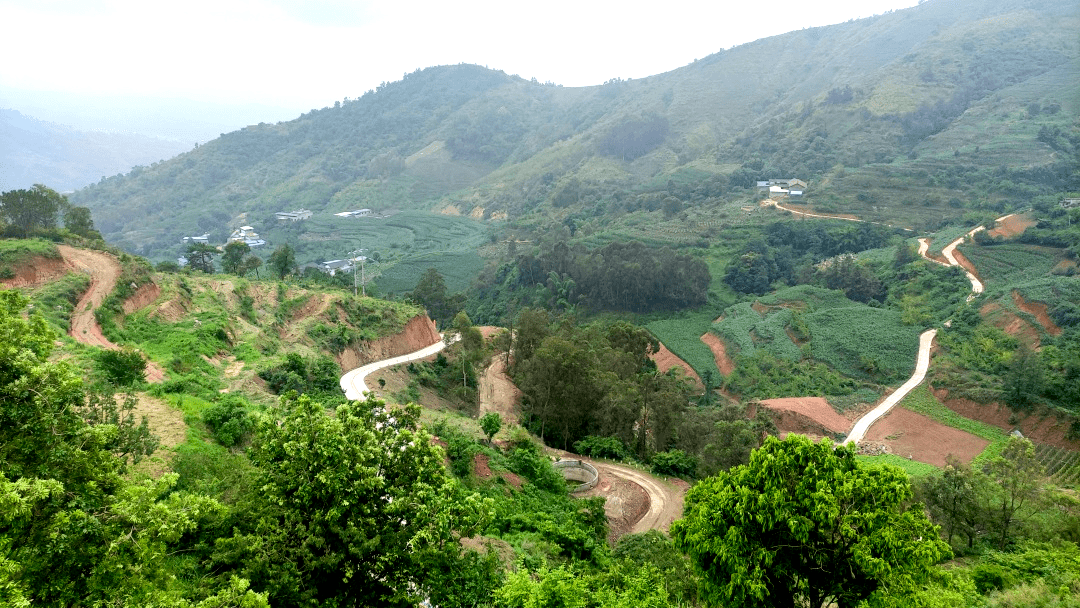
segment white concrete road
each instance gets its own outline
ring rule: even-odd
[[[407,362],[428,357],[441,351],[447,344],[445,340],[441,340],[436,343],[422,349],[404,355],[371,363],[347,372],[341,377],[339,383],[348,400],[363,400],[370,390],[365,383],[366,376],[377,370]],[[450,342],[457,341],[455,335]]]
[[[936,328],[923,332],[920,336],[920,342],[915,371],[908,381],[900,387],[880,404],[857,421],[847,437],[843,443],[860,443],[871,425],[883,416],[904,397],[924,380],[930,361],[930,353],[932,342],[937,332]]]

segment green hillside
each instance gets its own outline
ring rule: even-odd
[[[795,31],[719,52],[682,68],[651,77],[576,89],[545,85],[468,64],[430,68],[286,123],[256,125],[228,134],[173,159],[112,177],[75,193],[72,202],[90,207],[108,240],[156,260],[174,257],[182,237],[210,232],[212,242],[223,242],[229,230],[245,223],[270,233],[275,212],[305,207],[321,218],[348,209],[454,211],[474,217],[481,231],[528,233],[572,218],[593,234],[632,235],[672,242],[694,225],[731,223],[731,210],[754,198],[754,180],[796,175],[809,183],[807,201],[820,210],[855,212],[863,217],[918,228],[934,227],[968,209],[1012,210],[1033,194],[1076,189],[1077,114],[1080,11],[1070,0],[1004,0],[972,4],[955,0],[930,0],[910,9],[832,26]],[[304,253],[301,263],[342,255],[314,248]],[[650,233],[661,208],[669,230]],[[282,245],[287,236],[274,234],[270,246]]]

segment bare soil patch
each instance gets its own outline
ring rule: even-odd
[[[64,245],[57,246],[64,259],[72,268],[91,274],[91,283],[88,289],[79,300],[72,314],[69,333],[76,341],[89,345],[114,350],[120,348],[104,337],[95,317],[94,312],[112,291],[120,272],[120,266],[114,256],[103,252],[75,248]],[[148,382],[156,383],[164,380],[164,370],[153,361],[148,361],[145,374]]]
[[[985,283],[972,262],[958,249],[955,249],[953,254],[959,264],[965,269],[973,275],[981,282]]]
[[[63,258],[51,258],[40,256],[35,256],[12,268],[15,276],[9,279],[0,279],[0,287],[15,288],[36,287],[60,278],[74,268]]]
[[[1037,220],[1029,217],[1025,214],[1021,215],[1011,215],[998,222],[988,233],[992,237],[998,237],[1009,238],[1021,234],[1028,228],[1037,224]]]
[[[985,319],[1008,334],[1015,337],[1036,350],[1040,345],[1040,335],[1037,329],[1018,315],[994,302],[989,302],[980,308],[979,312]]]
[[[497,412],[502,419],[504,428],[519,424],[518,410],[521,398],[521,393],[506,373],[505,360],[505,354],[496,353],[478,381],[478,388],[480,401],[478,416],[482,416],[490,412]]]
[[[1051,318],[1048,313],[1048,308],[1045,303],[1034,301],[1029,302],[1025,300],[1017,290],[1013,290],[1011,295],[1016,306],[1026,313],[1031,314],[1048,333],[1053,336],[1057,336],[1061,334],[1062,330]]]
[[[730,375],[735,368],[734,362],[727,353],[725,345],[720,337],[710,332],[706,332],[699,339],[708,346],[713,354],[717,368],[725,376]]]
[[[1080,441],[1072,441],[1065,438],[1071,424],[1069,420],[1059,419],[1049,412],[1036,411],[1026,415],[1019,415],[1013,418],[1014,413],[1007,406],[996,403],[981,404],[968,399],[950,398],[948,389],[933,389],[934,396],[951,410],[965,417],[995,426],[1009,432],[1017,428],[1026,437],[1035,442],[1073,450],[1080,450]],[[1014,419],[1016,423],[1009,423]]]
[[[373,362],[414,352],[442,340],[433,321],[425,315],[418,315],[409,321],[400,333],[366,342],[347,349],[335,357],[342,370],[351,370]]]
[[[144,393],[136,394],[137,402],[134,411],[136,420],[140,421],[145,416],[152,433],[158,437],[160,441],[158,449],[150,457],[139,464],[138,469],[146,472],[155,478],[169,470],[169,465],[174,449],[186,440],[187,426],[184,421],[182,412],[174,408],[164,401],[148,395]]]
[[[122,310],[125,315],[138,311],[154,302],[160,295],[161,289],[156,283],[148,282],[138,287],[135,293],[126,300],[122,305]]]
[[[692,367],[668,349],[661,342],[659,351],[650,355],[650,359],[655,362],[659,371],[665,373],[672,368],[677,367],[681,368],[686,376],[693,379],[698,388],[702,386],[701,379]]]
[[[848,432],[854,423],[836,412],[824,397],[791,397],[786,398],[769,399],[760,401],[761,405],[771,410],[774,421],[780,431],[795,432],[822,436]]]
[[[962,430],[947,426],[919,413],[900,407],[894,407],[888,414],[871,426],[866,435],[867,440],[888,446],[889,452],[896,455],[940,467],[945,466],[947,456],[952,455],[964,462],[970,462],[988,446],[989,441]]]

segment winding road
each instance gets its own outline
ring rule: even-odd
[[[103,334],[94,313],[104,300],[113,290],[121,271],[120,266],[116,259],[107,253],[63,245],[56,245],[66,263],[76,270],[88,274],[91,279],[90,286],[80,299],[72,313],[69,335],[77,341],[81,343],[110,350],[120,350],[119,346],[108,340]],[[164,370],[153,361],[147,360],[145,375],[147,382],[159,383],[164,380]]]
[[[920,344],[916,360],[916,368],[912,377],[881,403],[858,420],[852,428],[844,442],[859,444],[872,424],[884,416],[912,390],[924,380],[929,364],[931,346],[938,330],[932,329],[924,332],[920,335]],[[985,230],[985,226],[979,226],[951,243],[941,251],[948,263],[928,257],[929,239],[919,237],[919,255],[933,262],[946,266],[959,266],[963,269],[972,286],[972,293],[966,298],[969,302],[983,292],[984,287],[980,280],[959,262],[955,256],[955,248],[979,232]],[[997,218],[996,222],[1001,222],[1015,214],[1011,214]]]
[[[380,369],[428,357],[437,353],[447,346],[446,340],[441,340],[436,343],[414,352],[383,360],[374,362],[346,372],[339,380],[339,384],[348,400],[363,400],[370,391],[365,382],[366,376]],[[457,340],[457,336],[450,339],[450,344]]]

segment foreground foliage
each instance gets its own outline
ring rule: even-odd
[[[700,482],[686,496],[685,518],[671,526],[676,545],[688,552],[703,580],[703,592],[707,602],[722,605],[815,606],[851,606],[875,596],[911,594],[936,562],[950,553],[947,545],[938,539],[937,531],[918,506],[908,506],[912,493],[905,473],[890,467],[863,469],[855,462],[853,447],[837,447],[827,440],[817,444],[795,434],[782,442],[772,437],[751,456],[749,463]]]

